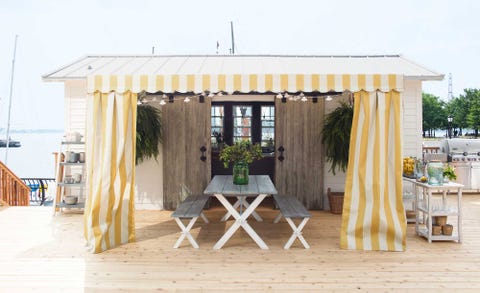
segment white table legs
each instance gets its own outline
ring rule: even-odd
[[[250,206],[246,199],[246,196],[239,196],[238,195],[237,200],[233,206],[236,210],[237,209],[240,207],[240,209],[243,209],[243,207],[246,209]],[[260,222],[263,221],[259,214],[254,211],[253,210],[252,215],[256,220]],[[226,221],[230,218],[231,214],[228,210],[227,213],[222,217],[221,221]]]
[[[234,217],[235,221],[232,226],[231,226],[214,246],[213,249],[218,249],[222,248],[225,243],[232,237],[235,231],[242,227],[247,233],[257,244],[261,249],[268,249],[268,247],[265,243],[260,237],[247,222],[247,219],[254,211],[267,195],[268,194],[259,194],[254,200],[246,209],[241,215],[222,194],[215,194],[215,196],[222,204],[233,217]]]

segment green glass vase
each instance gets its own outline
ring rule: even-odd
[[[235,162],[233,168],[233,183],[237,185],[247,185],[249,181],[249,173],[248,164],[244,162]]]

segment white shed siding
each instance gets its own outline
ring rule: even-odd
[[[136,193],[135,204],[137,209],[163,209],[163,163],[161,148],[157,163],[156,159],[148,160],[136,167]],[[85,80],[67,80],[65,83],[65,132],[77,131],[85,136],[86,112],[86,99],[87,85]]]
[[[85,135],[86,106],[86,91],[87,85],[85,80],[70,80],[65,82],[65,132],[71,132],[75,131]]]
[[[421,157],[422,153],[422,123],[423,119],[422,112],[422,85],[420,80],[405,80],[404,86],[405,86],[403,94],[403,118],[404,130],[403,152],[404,156],[410,156]]]

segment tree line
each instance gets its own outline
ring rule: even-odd
[[[423,137],[436,137],[435,130],[444,129],[451,137],[455,137],[469,135],[474,135],[477,139],[480,126],[480,89],[464,89],[464,93],[457,97],[453,97],[450,101],[443,101],[438,97],[428,93],[422,93],[423,109]],[[471,129],[474,133],[466,133],[465,129]],[[449,123],[449,117],[452,119]]]

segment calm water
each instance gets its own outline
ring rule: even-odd
[[[53,178],[55,177],[54,170],[54,157],[52,153],[60,151],[60,144],[63,136],[63,132],[48,132],[46,133],[11,133],[10,137],[13,140],[17,140],[21,142],[21,147],[17,148],[9,148],[7,166],[21,178],[32,177]],[[0,159],[3,163],[5,159],[5,148],[0,148]]]

